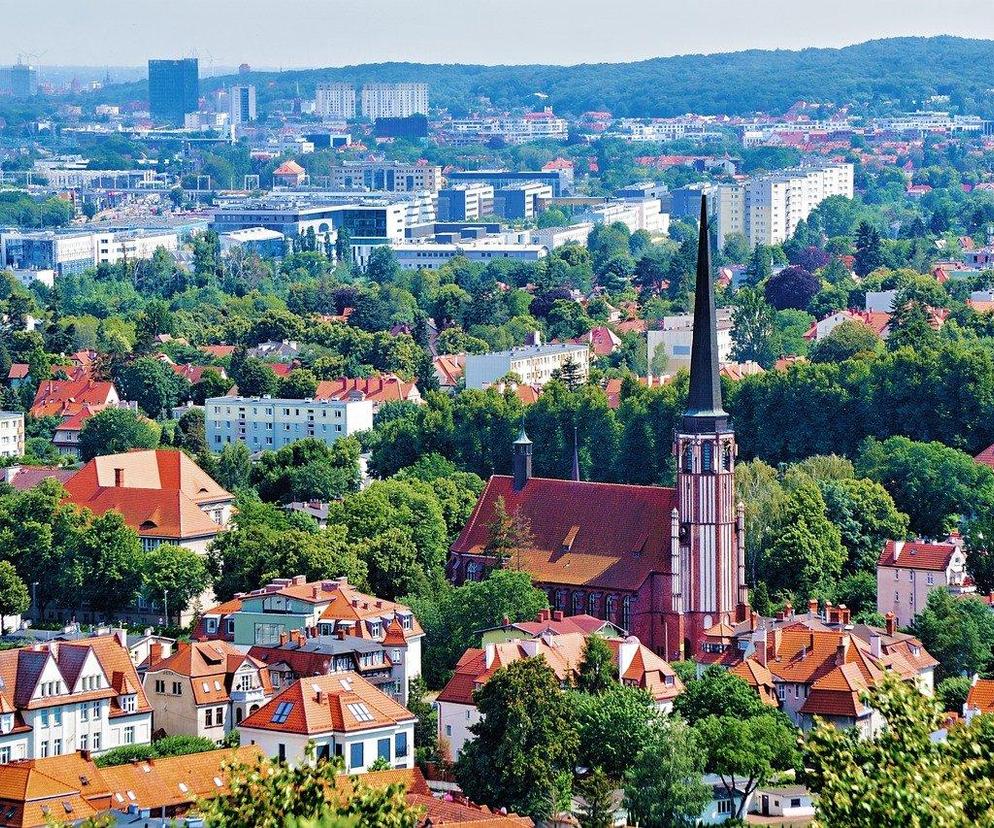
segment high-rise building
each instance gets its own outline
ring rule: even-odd
[[[37,93],[37,71],[33,66],[19,62],[14,65],[0,70],[0,94],[9,95],[16,97],[31,97]]]
[[[177,124],[183,124],[186,113],[196,111],[199,106],[199,67],[197,58],[186,58],[175,60],[149,60],[148,65],[150,114],[153,120]]]
[[[428,114],[428,85],[424,83],[370,83],[363,86],[361,99],[363,117],[373,120],[378,118],[397,117],[408,117],[415,114]]]
[[[349,120],[356,118],[356,94],[354,85],[335,81],[334,83],[321,83],[317,85],[315,99],[315,114],[321,117]]]
[[[233,86],[229,92],[229,122],[232,126],[256,120],[256,90],[254,85]]]

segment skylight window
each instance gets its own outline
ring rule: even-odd
[[[277,707],[271,719],[271,723],[281,724],[286,721],[293,707],[293,702],[281,702]]]
[[[358,721],[365,722],[373,721],[374,717],[365,704],[361,703],[351,703],[346,705],[347,708]]]

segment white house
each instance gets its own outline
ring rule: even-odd
[[[238,725],[242,745],[258,745],[266,754],[295,765],[303,759],[307,742],[314,741],[318,757],[342,756],[349,774],[364,772],[381,757],[393,768],[413,768],[415,715],[354,672],[301,678]]]

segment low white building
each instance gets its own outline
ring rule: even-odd
[[[392,248],[399,266],[404,270],[437,269],[455,257],[464,257],[474,262],[486,263],[496,259],[512,259],[517,261],[536,262],[548,256],[548,249],[542,244],[519,243],[514,241],[486,240],[467,241],[456,243],[416,243],[394,244]]]
[[[582,382],[586,382],[589,375],[590,350],[587,345],[567,343],[554,343],[518,347],[509,350],[476,355],[467,354],[464,373],[466,388],[483,389],[511,373],[517,374],[521,382],[534,386],[543,386],[551,379],[554,372],[561,370],[566,363],[571,362],[576,365]]]
[[[373,422],[373,403],[358,393],[355,398],[336,400],[224,397],[208,398],[205,403],[207,444],[213,450],[218,451],[226,444],[238,441],[245,443],[252,452],[278,449],[303,438],[314,438],[330,445],[341,437],[372,429]]]
[[[81,750],[99,753],[125,745],[150,743],[152,731],[152,711],[128,652],[125,631],[119,630],[111,634],[71,641],[56,641],[0,652],[0,765],[11,761],[61,755]]]
[[[242,721],[238,727],[242,745],[256,744],[268,755],[293,765],[303,760],[307,743],[313,740],[318,758],[343,757],[346,771],[351,774],[366,772],[378,759],[383,759],[393,768],[413,768],[415,715],[354,672],[348,672],[300,679]]]
[[[18,412],[0,411],[0,457],[20,457],[24,455],[25,445],[24,414]]]
[[[632,233],[642,230],[652,235],[664,235],[668,233],[670,218],[669,214],[662,211],[660,199],[656,198],[628,199],[608,202],[592,207],[587,215],[596,223],[606,224],[621,223],[627,226]]]
[[[673,373],[681,369],[689,369],[693,334],[693,316],[688,314],[663,317],[660,329],[647,331],[647,344],[650,369],[655,373]],[[726,363],[731,361],[734,343],[732,335],[733,327],[730,312],[726,309],[719,310],[716,324],[719,362]]]

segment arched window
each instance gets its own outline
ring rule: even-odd
[[[714,470],[714,456],[713,458],[714,449],[713,444],[709,442],[705,442],[702,446],[702,460],[701,464],[703,472],[709,472]]]
[[[732,467],[732,447],[730,442],[726,442],[723,444],[722,455],[722,467],[724,471],[731,471]]]
[[[608,595],[606,599],[605,608],[605,620],[613,621],[615,620],[616,606],[616,597],[613,595]]]
[[[565,610],[567,601],[567,591],[562,589],[556,591],[556,595],[555,608],[559,610]]]
[[[572,615],[578,615],[583,613],[584,609],[584,594],[578,591],[573,593],[572,610]]]
[[[466,570],[466,580],[471,581],[478,581],[482,580],[483,570],[483,564],[478,561],[471,561],[467,563]]]
[[[588,606],[587,613],[593,616],[597,616],[598,608],[600,601],[600,593],[590,593],[588,596]]]
[[[631,596],[625,596],[622,605],[622,616],[621,625],[627,632],[631,633]]]
[[[682,467],[685,472],[693,472],[693,445],[689,443],[684,446],[683,454]]]

